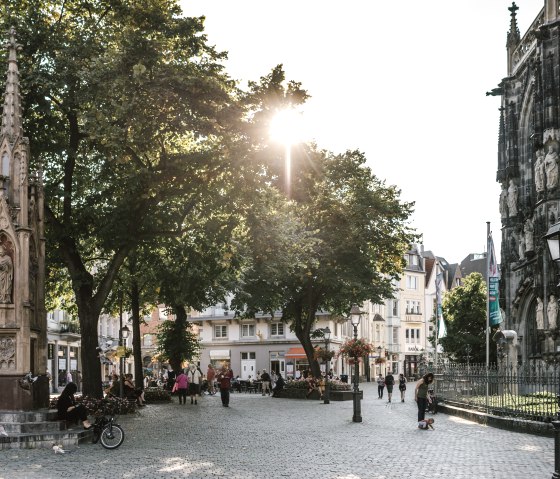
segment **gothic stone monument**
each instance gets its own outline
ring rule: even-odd
[[[559,289],[557,285],[557,266],[552,262],[543,236],[551,225],[560,220],[559,154],[560,150],[560,0],[543,0],[544,6],[522,38],[518,29],[516,15],[518,8],[514,2],[509,9],[511,14],[510,27],[507,37],[507,75],[496,88],[487,94],[501,96],[497,179],[502,189],[499,203],[502,222],[501,273],[500,297],[505,299],[503,305],[506,312],[506,329],[518,331],[518,354],[521,360],[544,358],[559,354],[560,342],[557,323]]]
[[[0,410],[30,410],[48,406],[49,394],[46,373],[47,349],[47,328],[44,302],[45,252],[44,225],[43,221],[44,201],[41,172],[30,175],[29,168],[30,151],[28,138],[24,137],[22,122],[22,112],[17,54],[20,47],[16,42],[14,29],[10,29],[8,42],[3,45],[8,52],[8,64],[0,133]],[[38,378],[33,382],[22,379],[29,372]]]

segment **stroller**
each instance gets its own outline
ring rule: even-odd
[[[428,388],[427,403],[427,412],[428,412],[432,414],[437,414],[437,410],[438,400],[435,394],[433,387]]]

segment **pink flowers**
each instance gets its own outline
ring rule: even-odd
[[[356,358],[359,360],[366,356],[369,356],[373,351],[373,345],[360,338],[356,339],[350,339],[346,341],[342,345],[339,350],[338,356],[342,356],[353,360]]]

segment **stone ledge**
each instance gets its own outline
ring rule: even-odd
[[[478,423],[498,428],[516,432],[532,434],[549,437],[554,437],[554,427],[549,423],[519,419],[517,418],[497,416],[473,410],[463,408],[440,402],[437,407],[438,411],[447,414],[461,417]]]

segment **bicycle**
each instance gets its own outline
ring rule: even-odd
[[[114,414],[110,410],[108,414],[105,409],[99,411],[92,427],[93,431],[93,436],[92,443],[95,444],[100,441],[102,446],[107,449],[117,449],[124,441],[125,436],[124,431],[120,425],[115,423]]]

